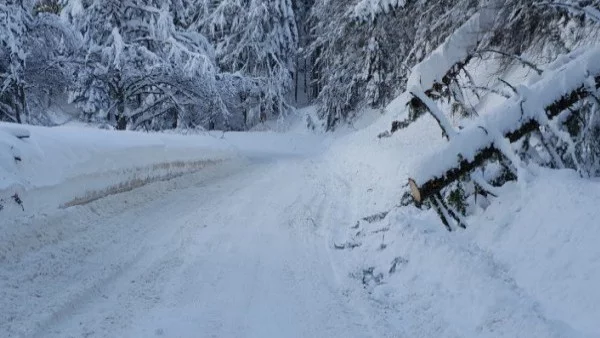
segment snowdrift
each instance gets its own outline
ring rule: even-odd
[[[168,179],[238,157],[238,151],[223,139],[208,135],[196,135],[190,136],[109,131],[74,127],[49,128],[28,126],[20,126],[2,123],[0,127],[0,196],[2,207],[0,217],[6,221],[11,213],[18,215],[45,212],[53,209],[85,203],[107,195],[132,189],[153,181]]]

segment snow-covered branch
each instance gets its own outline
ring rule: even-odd
[[[546,125],[551,120],[584,98],[590,95],[590,91],[600,88],[600,65],[596,62],[600,57],[600,48],[596,47],[581,54],[578,58],[551,72],[545,73],[543,79],[529,87],[519,86],[520,97],[511,99],[479,119],[469,128],[463,130],[450,140],[447,146],[429,158],[423,161],[410,180],[414,200],[420,203],[434,195],[449,184],[481,165],[499,152],[499,137],[515,142],[530,133],[539,129],[540,125]]]

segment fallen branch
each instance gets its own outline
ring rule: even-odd
[[[480,43],[484,39],[486,32],[490,32],[494,24],[495,18],[499,7],[496,4],[497,0],[488,0],[478,13],[477,12],[455,31],[425,59],[413,67],[407,82],[407,88],[412,91],[422,92],[429,98],[435,97],[444,87],[448,87],[451,83],[473,58]],[[426,110],[413,110],[420,107],[419,100],[415,95],[409,102],[410,112],[408,118],[402,121],[394,121],[391,130],[391,134],[406,127],[425,114]],[[386,137],[390,134],[381,134],[381,137]],[[467,78],[471,76],[465,71]]]
[[[521,56],[504,52],[498,50],[490,49],[486,49],[478,51],[479,54],[488,53],[495,53],[515,60],[521,63],[525,66],[535,71],[538,75],[542,75],[543,71],[532,62],[525,59]]]

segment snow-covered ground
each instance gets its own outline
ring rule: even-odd
[[[330,166],[338,181],[328,189],[349,197],[345,208],[337,211],[345,220],[332,227],[333,259],[357,283],[363,286],[370,299],[386,309],[384,322],[398,337],[600,337],[600,293],[597,289],[600,279],[599,222],[600,182],[580,178],[575,172],[531,168],[531,180],[523,185],[509,184],[485,211],[481,210],[468,220],[469,229],[450,234],[446,231],[434,211],[424,212],[412,207],[398,208],[402,192],[407,191],[406,183],[423,159],[435,153],[446,143],[436,122],[427,116],[392,137],[378,140],[373,136],[389,127],[392,116],[386,116],[365,129],[336,141],[331,148]]]
[[[19,238],[16,246],[3,253],[2,270],[2,336],[80,337],[85,336],[116,337],[212,337],[282,337],[332,336],[361,337],[371,330],[368,320],[339,293],[334,272],[327,258],[327,241],[315,231],[327,211],[323,188],[316,185],[318,174],[309,159],[290,159],[251,162],[243,164],[224,164],[199,173],[152,185],[63,211],[51,217],[17,226],[33,229],[43,237]]]
[[[18,140],[14,131],[0,130],[0,154],[9,160],[2,168],[2,191],[9,196],[17,188],[26,211],[9,199],[0,213],[0,337],[513,337],[600,337],[600,291],[600,250],[597,245],[600,193],[600,182],[581,179],[571,171],[535,170],[526,186],[507,185],[487,210],[481,210],[469,220],[469,230],[448,234],[434,213],[398,207],[407,179],[423,158],[438,151],[445,143],[433,118],[425,117],[390,138],[377,139],[379,133],[389,128],[392,113],[381,117],[375,112],[340,134],[328,137],[301,130],[302,118],[284,133],[270,132],[182,135],[120,133],[77,128],[26,128],[31,137]],[[150,177],[142,187],[60,208],[69,201],[141,177]],[[184,170],[171,172],[160,163],[179,163]],[[183,164],[209,160],[210,165],[187,167]],[[366,217],[390,211],[380,217]]]

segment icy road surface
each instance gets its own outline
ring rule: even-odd
[[[296,156],[270,158],[266,156],[243,161],[235,161],[170,181],[157,183],[132,191],[15,225],[35,229],[30,236],[21,237],[0,261],[0,337],[75,337],[356,337],[383,336],[375,331],[364,301],[354,299],[338,283],[340,279],[330,259],[330,244],[322,227],[334,205],[328,198],[325,186],[316,173],[318,166],[314,159]]]

